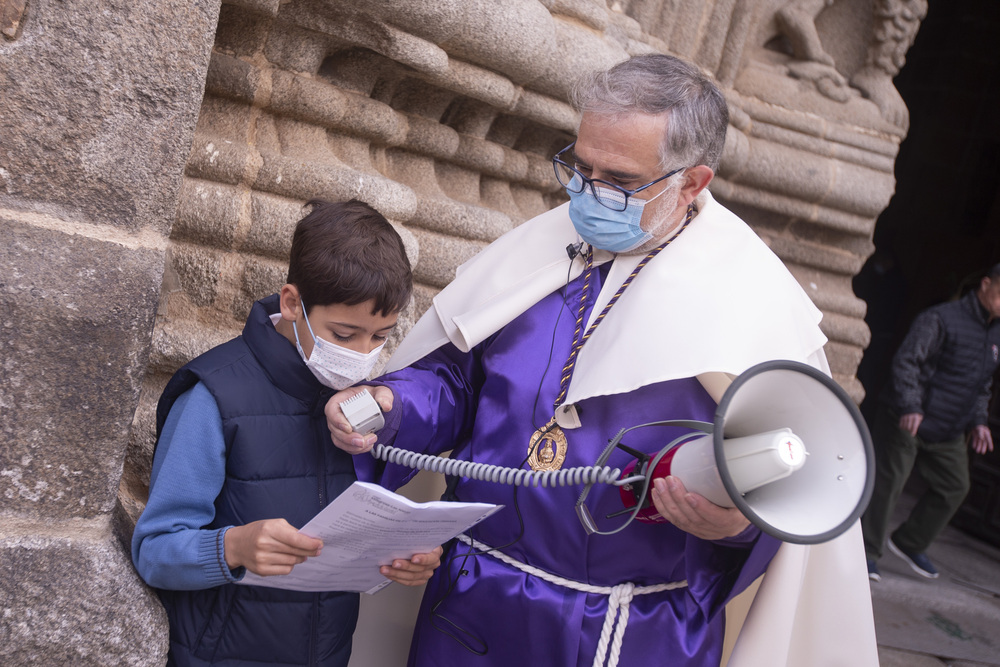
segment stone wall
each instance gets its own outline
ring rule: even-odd
[[[837,380],[860,400],[855,371],[869,336],[849,282],[870,252],[873,223],[893,192],[893,161],[906,128],[906,110],[891,84],[926,7],[920,0],[777,0],[249,0],[193,3],[101,3],[0,0],[0,255],[2,421],[0,543],[5,552],[0,589],[24,601],[5,605],[0,627],[0,662],[27,662],[30,655],[72,655],[78,664],[108,664],[90,645],[99,640],[137,664],[162,660],[163,619],[111,535],[126,541],[147,494],[155,401],[171,373],[188,359],[238,333],[251,303],[283,284],[292,228],[308,198],[362,198],[383,212],[399,229],[415,262],[416,295],[402,322],[404,331],[452,276],[456,266],[510,228],[564,200],[548,158],[571,141],[578,118],[565,101],[569,84],[580,74],[646,51],[670,52],[693,60],[718,79],[731,105],[732,125],[713,193],[755,227],[823,310],[828,353]],[[132,655],[84,623],[94,613],[154,636]],[[99,610],[69,594],[75,581],[93,581],[99,596],[110,577],[120,583]],[[71,576],[54,569],[69,558]]]
[[[199,107],[218,13],[218,2],[181,0],[121,0],[96,3],[79,0],[0,0],[0,665],[61,665],[162,664],[165,654],[164,613],[153,595],[137,578],[121,539],[129,522],[116,501],[128,436],[146,368],[168,241]]]

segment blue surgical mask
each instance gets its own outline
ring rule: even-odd
[[[629,197],[625,211],[615,211],[601,204],[594,195],[589,187],[585,187],[580,193],[568,192],[570,199],[569,215],[577,232],[584,241],[596,248],[618,253],[631,251],[652,239],[652,233],[642,230],[640,223],[645,205],[659,196],[662,192],[647,200]],[[601,196],[623,199],[624,195],[608,189]]]

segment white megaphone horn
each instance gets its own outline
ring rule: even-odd
[[[685,420],[661,421],[622,430],[601,456],[605,461],[614,448],[623,449],[638,458],[622,475],[638,480],[619,487],[629,517],[649,522],[665,521],[649,500],[652,479],[674,475],[688,488],[721,506],[736,507],[761,530],[784,541],[809,545],[826,541],[843,533],[860,517],[870,500],[874,483],[874,457],[870,433],[855,403],[831,378],[811,366],[791,361],[772,361],[756,365],[735,378],[719,400],[713,423]],[[629,430],[653,425],[684,426],[694,431],[675,440],[652,456],[634,451],[620,441]],[[577,512],[588,532],[602,534],[617,532],[625,526],[607,532],[598,530],[584,502],[589,492],[589,484],[577,504]]]

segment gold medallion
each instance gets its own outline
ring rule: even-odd
[[[535,431],[529,441],[529,454],[528,463],[532,470],[539,471],[555,471],[561,468],[565,460],[568,444],[565,434],[554,418],[543,427]]]

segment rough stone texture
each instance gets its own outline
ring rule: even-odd
[[[114,507],[123,451],[138,395],[147,353],[163,259],[163,248],[127,245],[59,228],[61,221],[36,214],[11,215],[0,210],[0,307],[0,359],[0,403],[3,407],[2,434],[6,445],[0,449],[0,489],[4,512],[43,516],[91,518],[108,514]]]
[[[98,9],[85,2],[56,2],[41,0],[30,4],[19,39],[2,42],[3,63],[0,67],[0,115],[4,119],[0,139],[0,163],[5,171],[2,200],[23,207],[86,220],[98,220],[132,233],[157,221],[156,230],[165,234],[172,220],[174,199],[146,189],[150,183],[164,181],[164,167],[188,152],[185,134],[172,128],[190,123],[190,107],[183,102],[203,86],[203,68],[195,64],[203,45],[204,26],[214,20],[213,3],[150,3],[122,0],[103,2]],[[152,150],[159,159],[148,159]],[[181,4],[190,11],[180,14]]]
[[[0,663],[7,665],[162,665],[166,650],[162,607],[136,576],[124,543],[132,526],[116,501],[129,437],[147,363],[168,244],[202,93],[218,10],[218,1],[16,2],[0,1],[0,336]],[[212,291],[200,255],[184,278],[206,301]],[[10,10],[20,8],[15,28]]]
[[[3,564],[3,575],[0,579],[0,597],[13,603],[5,603],[0,624],[0,663],[10,665],[162,665],[166,659],[165,613],[152,592],[136,577],[129,554],[112,533],[106,516],[102,521],[67,520],[50,523],[43,528],[33,523],[23,525],[21,536],[0,538],[0,560]]]
[[[944,667],[948,664],[935,657],[922,654],[899,650],[880,646],[878,650],[880,667]]]

